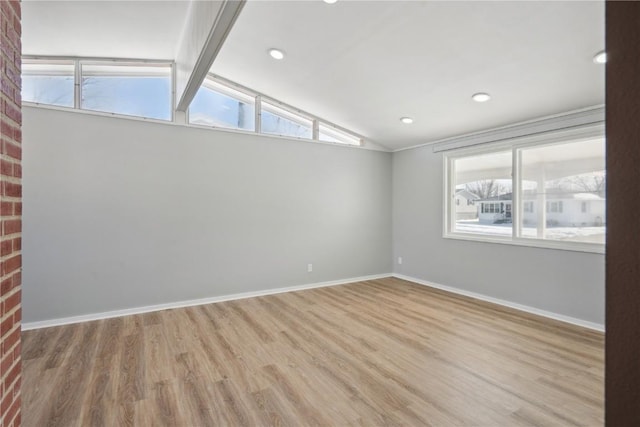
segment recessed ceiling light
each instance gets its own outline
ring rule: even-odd
[[[489,101],[491,98],[491,96],[489,94],[485,93],[477,93],[473,95],[472,94],[472,99],[477,102],[481,103]]]
[[[408,117],[404,117],[400,118],[400,121],[405,124],[411,124],[415,121],[412,118]]]
[[[337,2],[337,0],[322,0],[326,3],[329,4],[333,4]]]
[[[271,57],[275,59],[279,60],[283,59],[285,55],[283,51],[275,48],[271,48],[268,52]]]
[[[607,55],[605,51],[600,51],[594,56],[593,61],[598,64],[602,64],[606,63],[607,59]]]

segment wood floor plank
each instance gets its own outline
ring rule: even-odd
[[[604,334],[393,278],[388,278],[350,284],[157,312],[23,332],[23,425],[28,426],[293,426],[329,425],[538,426],[603,425]]]

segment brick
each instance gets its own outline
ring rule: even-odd
[[[21,306],[20,305],[21,299],[21,290],[19,290],[5,300],[5,308],[6,312],[10,312],[13,308]]]
[[[14,213],[15,209],[14,202],[3,201],[1,202],[0,203],[0,216],[10,216]]]
[[[5,113],[7,117],[8,117],[17,123],[20,124],[22,123],[22,115],[19,109],[17,108],[13,105],[9,103],[8,103],[6,104],[5,105]]]
[[[15,329],[12,333],[5,337],[4,341],[2,343],[2,350],[1,354],[4,355],[8,353],[13,350],[12,349],[13,345],[17,343],[19,341],[21,332],[20,329]]]
[[[20,409],[20,398],[16,399],[14,398],[12,405],[6,413],[5,418],[7,420],[13,420],[17,415]],[[15,422],[13,426],[16,426]]]
[[[11,240],[6,240],[1,242],[0,243],[0,256],[4,257],[5,256],[11,254],[13,251],[13,241]]]
[[[4,373],[9,371],[14,362],[14,354],[16,353],[7,353],[2,359],[0,363],[0,373]]]
[[[0,123],[0,135],[4,136],[2,143],[2,152],[4,155],[5,151],[5,146],[8,141],[4,138],[8,138],[13,139],[14,137],[14,127],[7,121],[3,119]],[[0,79],[0,84],[1,86],[2,82]]]
[[[7,36],[11,42],[14,47],[17,48],[21,46],[20,34],[13,28],[7,28],[6,32]]]
[[[8,293],[14,286],[14,282],[13,277],[8,277],[3,279],[0,283],[0,294],[3,295],[8,294]]]
[[[0,194],[4,197],[0,204],[0,236],[13,236],[0,241],[0,254],[3,258],[0,264],[0,293],[4,296],[0,302],[0,349],[0,426],[5,427],[19,427],[21,422],[20,406],[21,368],[21,336],[20,325],[22,317],[21,304],[21,254],[21,240],[22,188],[20,181],[22,174],[21,160],[22,156],[22,132],[20,126],[22,121],[21,100],[21,6],[18,0],[0,0],[0,155]]]
[[[8,235],[21,232],[22,225],[22,221],[19,219],[13,219],[11,220],[4,220],[3,223],[3,235]],[[9,183],[5,183],[5,187],[7,184],[11,184]]]
[[[6,414],[13,401],[13,394],[11,393],[4,393],[6,394],[2,395],[2,399],[0,403],[0,413],[2,414]],[[6,371],[1,371],[4,372]]]
[[[5,275],[9,274],[21,268],[21,254],[16,256],[8,259],[2,262],[2,274]],[[9,299],[5,303],[5,310],[8,311],[12,308],[9,304]]]
[[[21,197],[22,195],[22,188],[21,184],[12,183],[8,182],[3,182],[2,185],[2,194],[8,197]],[[7,234],[6,231],[5,234]]]
[[[14,348],[13,355],[14,360],[21,362],[21,342],[19,341]],[[18,311],[21,313],[21,310]]]
[[[0,161],[0,174],[2,175],[9,176],[13,176],[14,171],[13,170],[13,163],[3,159],[1,160]]]
[[[14,13],[17,18],[21,18],[21,8],[20,1],[16,0],[10,0],[9,2],[12,8]]]
[[[0,336],[4,336],[6,334],[13,328],[14,324],[13,316],[11,316],[3,320],[0,324]]]
[[[3,144],[3,152],[8,156],[21,161],[22,154],[22,150],[20,145],[5,140]],[[10,138],[14,138],[15,134],[14,132],[16,128],[13,126],[4,121],[2,123],[2,128],[4,129],[6,123],[7,123],[7,128],[11,134]]]
[[[20,18],[16,15],[13,20],[13,27],[18,34],[21,34],[21,25]]]
[[[20,373],[20,368],[21,368],[20,364],[16,363],[15,363],[8,373],[5,375],[4,384],[5,389],[8,389],[13,383],[17,378]]]
[[[10,82],[9,79],[3,77],[1,78],[0,79],[0,92],[8,97],[8,98],[13,99],[14,97],[14,91],[13,87]]]
[[[21,87],[21,78],[19,70],[18,72],[12,61],[10,64],[8,63],[5,65],[6,75],[8,79],[12,82],[16,89]]]

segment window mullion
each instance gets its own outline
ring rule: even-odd
[[[74,109],[81,109],[81,104],[82,88],[81,81],[82,77],[81,72],[81,65],[79,60],[75,60],[74,63]]]
[[[521,237],[521,220],[522,208],[521,197],[522,193],[520,176],[521,162],[521,153],[517,148],[513,148],[512,153],[512,190],[513,188],[512,197],[512,238],[515,239]]]

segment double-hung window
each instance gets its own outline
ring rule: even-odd
[[[606,227],[606,200],[605,143],[602,125],[575,130],[560,131],[540,137],[526,137],[503,142],[453,150],[445,153],[445,198],[444,237],[603,253]],[[463,212],[455,201],[455,193],[465,189],[474,199],[477,209],[476,213]]]

